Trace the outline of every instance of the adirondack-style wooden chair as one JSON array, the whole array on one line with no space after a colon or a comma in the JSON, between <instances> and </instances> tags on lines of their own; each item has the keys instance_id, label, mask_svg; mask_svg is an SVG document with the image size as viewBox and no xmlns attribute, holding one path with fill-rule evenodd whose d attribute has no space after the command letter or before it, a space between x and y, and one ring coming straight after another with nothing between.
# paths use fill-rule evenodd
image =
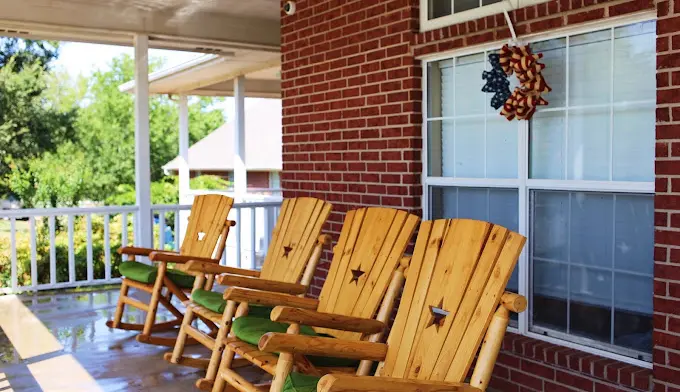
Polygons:
<instances>
[{"instance_id":1,"label":"adirondack-style wooden chair","mask_svg":"<svg viewBox=\"0 0 680 392\"><path fill-rule=\"evenodd\" d=\"M223 285L291 294L304 296L312 281L315 269L322 254L324 245L330 243L330 236L320 234L332 208L331 204L315 198L302 197L283 200L280 212L261 271L252 277L233 275L233 270L217 265L200 261L191 261L180 268L188 274L199 275L196 280L190 301L185 302L187 309L173 352L168 352L163 357L171 363L207 369L206 377L199 380L197 384L202 389L210 389L216 376L224 344L224 340L228 333L233 317L247 315L268 319L272 307L251 306L244 302L237 310L236 304L223 299L223 293L214 292L201 289L204 279L202 275L206 273L222 274L216 278ZM183 356L187 337L192 338L213 351L209 359ZM210 320L219 326L216 339L191 325L196 317Z\"/></svg>"},{"instance_id":2,"label":"adirondack-style wooden chair","mask_svg":"<svg viewBox=\"0 0 680 392\"><path fill-rule=\"evenodd\" d=\"M259 349L264 352L281 352L281 356L295 354L320 355L380 361L374 377L367 376L369 368L362 368L355 374L327 374L321 378L294 373L283 380L274 380L271 391L301 392L392 391L483 391L487 388L509 319L509 311L520 312L526 308L526 300L522 295L503 293L525 242L524 237L503 227L485 222L462 219L424 221L420 227L414 251L406 276L406 282L396 318L386 343L344 340L282 333L270 333L263 336L259 343ZM276 307L271 316L295 312L292 308ZM317 316L315 321L310 315L307 325L320 325L327 318ZM477 354L476 366L468 383L463 383ZM288 375L280 361L275 378ZM277 317L280 321L296 322L295 317ZM345 329L343 323L334 323L334 328ZM229 379L232 374L226 373L220 375Z\"/></svg>"},{"instance_id":3,"label":"adirondack-style wooden chair","mask_svg":"<svg viewBox=\"0 0 680 392\"><path fill-rule=\"evenodd\" d=\"M311 372L342 371L355 372L360 361L318 357L304 358L285 353L280 356L258 350L257 344L261 336L268 332L285 332L289 328L293 328L295 333L317 337L325 335L327 340L358 342L362 339L377 339L385 329L395 299L400 291L407 260L402 257L419 221L417 216L393 209L373 207L355 210L347 213L333 257L327 279L318 299L296 297L291 295L234 288L226 290L224 296L232 308L236 302L269 305L288 305L284 313L272 313L271 320L248 317L235 318L232 327L232 335L226 339L226 345L220 368L221 377L217 378L212 391L222 391L228 384L241 391L261 391L260 386L253 385L233 370L231 365L235 355L239 355L272 375L277 374L273 382L279 381L278 372L289 371L294 364ZM307 320L314 320L313 328L305 325ZM282 320L296 323L291 325L278 322ZM375 320L376 313L382 301L383 305ZM341 330L333 329L339 324L345 327ZM371 366L366 362L360 366Z\"/></svg>"},{"instance_id":4,"label":"adirondack-style wooden chair","mask_svg":"<svg viewBox=\"0 0 680 392\"><path fill-rule=\"evenodd\" d=\"M229 230L236 223L227 219L234 201L232 198L220 195L200 195L195 197L190 214L185 236L179 252L168 251L131 246L119 248L118 252L127 256L127 260L120 264L119 271L123 275L116 311L112 320L107 321L106 325L111 328L141 331L137 338L138 342L160 345L173 346L176 338L152 336L152 332L166 331L180 326L184 314L171 303L173 294L182 302L188 299L185 293L192 290L195 278L176 269L168 269L168 264L181 264L195 259L211 265L218 265L223 253ZM145 322L137 324L121 322L126 304L147 312ZM177 318L168 322L156 323L156 314L160 303ZM144 303L127 295L130 287L152 294L150 302ZM157 267L135 261L136 256L148 257ZM211 290L215 277L211 274L207 279L202 282L207 290ZM216 326L207 319L203 320L212 330L216 330ZM254 274L251 271L243 274ZM241 272L234 269L233 273Z\"/></svg>"}]
</instances>

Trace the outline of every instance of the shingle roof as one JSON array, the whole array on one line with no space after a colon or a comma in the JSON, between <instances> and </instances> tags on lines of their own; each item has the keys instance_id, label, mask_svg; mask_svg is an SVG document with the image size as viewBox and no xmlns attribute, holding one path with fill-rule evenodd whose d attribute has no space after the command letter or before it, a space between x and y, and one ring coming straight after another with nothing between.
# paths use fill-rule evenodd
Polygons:
<instances>
[{"instance_id":1,"label":"shingle roof","mask_svg":"<svg viewBox=\"0 0 680 392\"><path fill-rule=\"evenodd\" d=\"M282 124L281 101L277 99L247 99L246 104L245 124L246 130L246 169L250 171L280 171L282 167ZM234 152L234 123L232 118L219 128L193 145L189 149L189 170L211 170L226 171L233 170ZM179 156L162 166L164 170L177 171L179 167Z\"/></svg>"}]
</instances>

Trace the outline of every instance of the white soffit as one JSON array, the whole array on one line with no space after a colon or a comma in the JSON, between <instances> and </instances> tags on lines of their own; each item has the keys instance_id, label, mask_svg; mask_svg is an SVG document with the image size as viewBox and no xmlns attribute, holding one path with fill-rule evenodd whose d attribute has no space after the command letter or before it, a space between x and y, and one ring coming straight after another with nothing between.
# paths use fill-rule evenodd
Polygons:
<instances>
[{"instance_id":1,"label":"white soffit","mask_svg":"<svg viewBox=\"0 0 680 392\"><path fill-rule=\"evenodd\" d=\"M150 82L149 90L150 94L178 94L212 96L233 96L233 79L237 76L246 75L246 84L245 88L247 97L280 98L280 55L271 53L251 51L235 51L232 56L207 55L175 67L152 73L149 78ZM132 81L119 86L120 91L130 93L134 92L135 83Z\"/></svg>"},{"instance_id":2,"label":"white soffit","mask_svg":"<svg viewBox=\"0 0 680 392\"><path fill-rule=\"evenodd\" d=\"M222 53L237 49L248 49L261 51L278 52L280 47L280 0L60 0L0 0L0 35L37 39L49 39L123 45L132 45L133 34L144 34L150 36L150 46L156 48L186 50L209 53Z\"/></svg>"}]
</instances>

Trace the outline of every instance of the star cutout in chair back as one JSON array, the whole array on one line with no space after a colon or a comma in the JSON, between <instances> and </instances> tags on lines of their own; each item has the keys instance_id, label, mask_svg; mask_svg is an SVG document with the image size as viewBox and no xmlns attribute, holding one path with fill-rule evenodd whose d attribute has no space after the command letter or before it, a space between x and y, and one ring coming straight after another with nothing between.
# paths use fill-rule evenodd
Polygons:
<instances>
[{"instance_id":1,"label":"star cutout in chair back","mask_svg":"<svg viewBox=\"0 0 680 392\"><path fill-rule=\"evenodd\" d=\"M356 270L351 270L353 276L350 282L350 283L354 283L358 285L358 281L359 279L365 272L360 270L361 269L354 269Z\"/></svg>"},{"instance_id":2,"label":"star cutout in chair back","mask_svg":"<svg viewBox=\"0 0 680 392\"><path fill-rule=\"evenodd\" d=\"M432 317L432 319L429 326L434 325L438 332L440 327L444 325L445 319L449 314L449 312L443 309L443 298L438 306L429 306Z\"/></svg>"},{"instance_id":3,"label":"star cutout in chair back","mask_svg":"<svg viewBox=\"0 0 680 392\"><path fill-rule=\"evenodd\" d=\"M284 246L284 253L283 257L288 257L290 252L291 252L293 248L289 245L288 246Z\"/></svg>"}]
</instances>

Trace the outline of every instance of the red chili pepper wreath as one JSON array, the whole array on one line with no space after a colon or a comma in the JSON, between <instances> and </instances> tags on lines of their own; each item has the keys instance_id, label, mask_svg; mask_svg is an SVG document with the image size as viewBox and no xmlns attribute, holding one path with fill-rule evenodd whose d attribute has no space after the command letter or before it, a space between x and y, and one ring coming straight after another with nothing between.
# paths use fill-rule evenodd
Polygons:
<instances>
[{"instance_id":1,"label":"red chili pepper wreath","mask_svg":"<svg viewBox=\"0 0 680 392\"><path fill-rule=\"evenodd\" d=\"M538 105L547 105L548 101L541 97L541 94L550 92L551 88L547 84L541 73L541 71L545 68L545 64L538 62L543 56L542 54L533 54L529 45L521 46L512 46L506 45L501 49L500 56L500 63L503 70L508 76L514 73L519 80L520 84L506 101L500 114L511 120L515 118L521 120L529 120L535 112Z\"/></svg>"}]
</instances>

